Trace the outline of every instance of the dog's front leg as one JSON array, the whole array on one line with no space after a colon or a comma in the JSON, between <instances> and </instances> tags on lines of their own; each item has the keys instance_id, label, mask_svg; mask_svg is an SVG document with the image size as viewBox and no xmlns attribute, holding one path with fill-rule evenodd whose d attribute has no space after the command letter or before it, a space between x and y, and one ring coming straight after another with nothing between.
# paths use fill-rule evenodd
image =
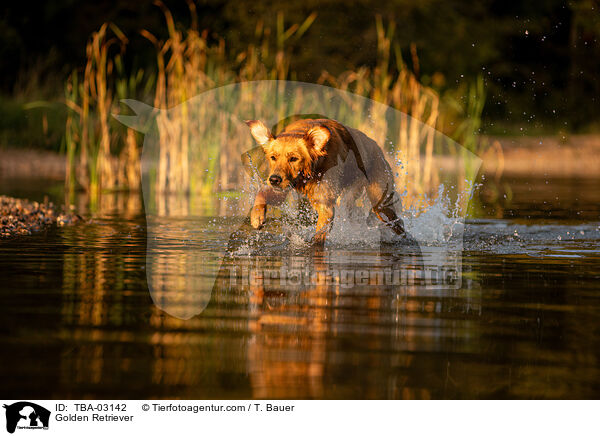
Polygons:
<instances>
[{"instance_id":1,"label":"dog's front leg","mask_svg":"<svg viewBox=\"0 0 600 436\"><path fill-rule=\"evenodd\" d=\"M313 206L318 214L318 218L316 227L316 231L315 235L313 239L313 245L321 247L324 245L327 235L330 230L333 223L334 215L334 203L328 203L320 203Z\"/></svg>"},{"instance_id":2,"label":"dog's front leg","mask_svg":"<svg viewBox=\"0 0 600 436\"><path fill-rule=\"evenodd\" d=\"M269 186L264 186L256 195L253 207L251 211L251 225L256 229L262 228L265 222L267 205L279 205L283 203L287 195L287 191L276 190Z\"/></svg>"}]
</instances>

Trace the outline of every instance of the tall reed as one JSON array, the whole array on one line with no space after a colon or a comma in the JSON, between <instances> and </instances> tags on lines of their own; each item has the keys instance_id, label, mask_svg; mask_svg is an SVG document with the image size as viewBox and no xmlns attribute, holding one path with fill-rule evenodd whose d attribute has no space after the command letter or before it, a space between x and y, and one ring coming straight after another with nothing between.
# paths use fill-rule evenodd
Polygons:
<instances>
[{"instance_id":1,"label":"tall reed","mask_svg":"<svg viewBox=\"0 0 600 436\"><path fill-rule=\"evenodd\" d=\"M243 50L235 53L228 49L223 38L211 44L207 32L198 30L195 5L188 0L192 24L187 30L177 26L171 13L161 1L155 1L163 12L168 33L164 42L145 29L139 32L156 47L156 74L148 77L142 70L126 76L121 61L128 40L116 26L106 24L93 34L87 48L87 63L82 79L74 72L66 85L66 100L72 112L67 120L66 144L69 167L66 185L72 189L76 182L95 195L101 190L120 188L135 189L139 188L140 144L135 132L110 122L110 113L120 113L115 94L121 99L137 94L144 78L153 90L153 105L159 110L155 121L158 139L157 162L151 185L155 193L208 193L216 189L236 189L243 182L236 169L240 154L252 146L246 133L240 132L239 119L263 116L275 107L277 118L282 119L293 110L309 107L313 96L298 86L290 102L271 102L265 88L255 86L252 81L277 80L278 95L284 95L286 81L295 76L290 67L291 54L290 45L302 37L316 19L316 14L310 14L303 22L286 28L283 15L278 13L274 36L262 22L257 23L254 41ZM385 25L381 17L377 17L377 62L374 68L364 66L335 76L324 71L318 83L354 93L378 103L369 106L367 118L363 102L351 100L343 107L315 107L315 113L333 114L350 121L353 127L366 131L406 169L396 175L399 186L406 186L408 200L435 192L441 179L435 162L436 130L440 124L441 101L437 92L421 83L416 75L404 63L399 45L394 42L395 23ZM219 98L220 86L239 83L239 94L223 103ZM189 99L216 88L211 97L215 100L193 105ZM403 114L392 122L386 112L390 106ZM414 69L419 69L415 46L411 50ZM480 116L480 105L471 111ZM222 110L213 110L219 105L226 105Z\"/></svg>"},{"instance_id":2,"label":"tall reed","mask_svg":"<svg viewBox=\"0 0 600 436\"><path fill-rule=\"evenodd\" d=\"M409 197L419 194L433 192L437 187L439 181L433 167L434 137L439 115L440 98L434 90L421 84L414 73L408 69L403 60L399 45L393 41L396 23L392 22L385 26L380 15L376 19L377 41L377 63L374 69L362 67L355 71L348 71L335 78L325 71L320 78L320 82L343 90L347 90L383 104L385 106L374 106L369 120L357 120L357 128L366 128L365 123L373 121L379 125L368 130L376 132L373 137L380 145L392 144L387 151L393 152L398 160L406 166L406 170L397 176L399 186L410 186ZM389 118L383 113L387 107L391 107L406 115L399 117L397 126L389 126ZM430 127L423 129L423 124ZM394 133L393 137L385 136Z\"/></svg>"},{"instance_id":3,"label":"tall reed","mask_svg":"<svg viewBox=\"0 0 600 436\"><path fill-rule=\"evenodd\" d=\"M248 48L232 57L228 54L223 38L214 45L209 44L206 31L200 32L196 25L197 21L195 6L192 2L188 2L192 19L192 26L184 32L177 28L172 15L162 2L156 1L157 5L162 9L168 31L167 41L160 41L145 29L140 33L155 45L157 56L157 80L153 106L162 110L156 118L160 145L155 185L157 193L198 191L204 192L210 189L215 177L223 176L221 186L227 186L225 176L235 169L232 157L238 158L241 152L235 142L212 140L203 145L209 148L198 156L197 167L207 169L196 173L201 175L190 178L190 144L194 138L205 136L209 124L206 113L193 112L197 109L189 107L189 99L215 87L237 82L274 79L283 80L290 78L289 63L290 55L286 50L286 44L302 36L308 29L316 17L313 13L301 24L285 28L283 15L279 13L277 18L276 47L274 51L269 43L270 30L261 22L257 24L255 36L259 44L249 44ZM231 124L227 114L223 113L214 121L223 126L222 139L226 136ZM170 113L163 110L178 106L178 111ZM205 123L193 123L192 119L206 119Z\"/></svg>"},{"instance_id":4,"label":"tall reed","mask_svg":"<svg viewBox=\"0 0 600 436\"><path fill-rule=\"evenodd\" d=\"M71 110L67 117L65 136L67 158L66 191L71 192L79 185L89 192L92 203L101 190L128 189L139 189L139 157L140 145L135 132L130 129L126 130L112 119L112 113L119 110L114 97L125 98L141 84L143 71L139 71L130 77L124 78L124 69L122 65L122 57L128 40L115 24L104 23L98 31L93 33L86 47L87 62L82 76L75 71L70 75L65 86L65 102Z\"/></svg>"}]
</instances>

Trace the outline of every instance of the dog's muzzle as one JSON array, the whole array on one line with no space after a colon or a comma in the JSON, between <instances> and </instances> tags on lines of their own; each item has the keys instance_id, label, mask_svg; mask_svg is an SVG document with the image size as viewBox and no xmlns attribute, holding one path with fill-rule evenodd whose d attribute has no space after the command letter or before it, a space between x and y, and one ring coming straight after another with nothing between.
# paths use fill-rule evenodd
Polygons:
<instances>
[{"instance_id":1,"label":"dog's muzzle","mask_svg":"<svg viewBox=\"0 0 600 436\"><path fill-rule=\"evenodd\" d=\"M269 178L269 182L273 187L277 187L281 184L282 180L282 177L278 175L271 175Z\"/></svg>"}]
</instances>

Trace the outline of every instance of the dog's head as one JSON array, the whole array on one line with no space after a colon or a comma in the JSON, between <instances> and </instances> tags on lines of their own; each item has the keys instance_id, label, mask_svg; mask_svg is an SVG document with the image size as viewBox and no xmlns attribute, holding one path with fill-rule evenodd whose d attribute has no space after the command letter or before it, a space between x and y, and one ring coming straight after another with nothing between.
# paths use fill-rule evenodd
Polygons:
<instances>
[{"instance_id":1,"label":"dog's head","mask_svg":"<svg viewBox=\"0 0 600 436\"><path fill-rule=\"evenodd\" d=\"M262 146L269 164L269 174L267 178L268 183L275 188L286 189L292 187L302 179L307 180L312 178L316 160L327 154L326 146L332 133L325 127L320 125L284 131L276 137L270 131L261 121L249 120L247 123L255 140Z\"/></svg>"}]
</instances>

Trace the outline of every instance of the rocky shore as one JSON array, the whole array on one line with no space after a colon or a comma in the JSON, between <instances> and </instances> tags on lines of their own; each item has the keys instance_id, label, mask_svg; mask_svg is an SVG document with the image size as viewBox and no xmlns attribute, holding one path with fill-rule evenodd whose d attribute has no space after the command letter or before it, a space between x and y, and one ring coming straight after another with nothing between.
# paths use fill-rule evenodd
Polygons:
<instances>
[{"instance_id":1,"label":"rocky shore","mask_svg":"<svg viewBox=\"0 0 600 436\"><path fill-rule=\"evenodd\" d=\"M39 203L0 195L0 239L8 238L21 235L30 235L47 227L55 224L59 226L70 224L80 221L82 219L78 215L70 213L58 213L52 202Z\"/></svg>"}]
</instances>

